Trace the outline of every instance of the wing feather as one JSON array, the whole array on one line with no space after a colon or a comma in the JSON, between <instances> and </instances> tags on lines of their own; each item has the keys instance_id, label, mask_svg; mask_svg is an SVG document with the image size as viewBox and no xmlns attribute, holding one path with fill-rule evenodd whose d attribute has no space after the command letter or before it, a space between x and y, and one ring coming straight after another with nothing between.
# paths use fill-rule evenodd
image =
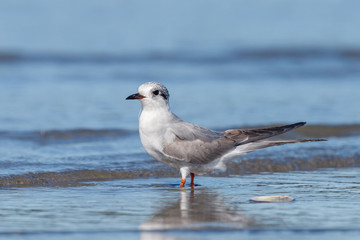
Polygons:
<instances>
[{"instance_id":1,"label":"wing feather","mask_svg":"<svg viewBox=\"0 0 360 240\"><path fill-rule=\"evenodd\" d=\"M224 132L217 132L186 122L182 122L172 125L169 130L173 136L171 141L164 144L163 152L167 155L173 158L195 164L206 164L220 158L225 154L233 150L240 145L246 144L281 134L306 124L302 122L283 126L258 129L250 129L246 130L238 129L231 129Z\"/></svg>"}]
</instances>

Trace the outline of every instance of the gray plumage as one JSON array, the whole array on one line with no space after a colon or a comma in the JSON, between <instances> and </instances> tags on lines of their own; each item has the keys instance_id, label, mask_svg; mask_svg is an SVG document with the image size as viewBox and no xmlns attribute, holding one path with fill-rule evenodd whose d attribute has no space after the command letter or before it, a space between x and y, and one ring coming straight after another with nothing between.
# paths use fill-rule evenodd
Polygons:
<instances>
[{"instance_id":1,"label":"gray plumage","mask_svg":"<svg viewBox=\"0 0 360 240\"><path fill-rule=\"evenodd\" d=\"M301 122L289 125L258 129L250 129L246 130L238 129L231 129L224 132L218 132L209 130L196 125L191 124L184 122L172 124L170 132L171 130L176 137L173 142L165 144L163 150L166 155L181 160L194 164L207 164L219 158L233 150L238 146L248 144L284 133L298 127L303 126L306 122ZM266 147L291 143L311 141L315 140L289 140L285 141L262 141L255 145L256 144L249 145L249 148L247 152Z\"/></svg>"}]
</instances>

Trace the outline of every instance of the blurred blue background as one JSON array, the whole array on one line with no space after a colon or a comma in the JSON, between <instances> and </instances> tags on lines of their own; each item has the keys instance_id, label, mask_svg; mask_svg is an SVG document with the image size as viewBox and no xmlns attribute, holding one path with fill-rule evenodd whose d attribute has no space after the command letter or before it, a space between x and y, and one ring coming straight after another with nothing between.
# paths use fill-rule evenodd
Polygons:
<instances>
[{"instance_id":1,"label":"blurred blue background","mask_svg":"<svg viewBox=\"0 0 360 240\"><path fill-rule=\"evenodd\" d=\"M137 129L138 103L124 101L125 97L135 92L140 84L147 81L158 81L168 86L171 96L171 105L175 113L186 120L213 128L307 121L314 124L347 124L360 122L359 104L360 48L360 34L358 30L360 2L351 0L288 1L284 0L258 1L213 1L205 0L178 2L161 0L151 1L140 0L126 1L106 0L102 1L68 0L59 1L33 0L1 0L0 7L0 130L47 130L52 129L105 128Z\"/></svg>"},{"instance_id":2,"label":"blurred blue background","mask_svg":"<svg viewBox=\"0 0 360 240\"><path fill-rule=\"evenodd\" d=\"M282 236L292 239L303 239L309 236L315 239L327 239L335 237L359 239L359 197L360 61L360 0L200 0L186 1L154 0L60 0L0 0L0 163L1 215L0 238L13 239L118 239L125 236L129 239L182 239L186 238L239 239L240 235L248 239L277 239ZM137 131L140 106L138 101L125 101L126 97L136 92L139 85L148 81L159 81L169 88L171 109L182 119L214 129L259 126L307 121L310 128L303 127L286 137L307 138L326 137L329 141L289 145L260 150L232 162L223 178L198 177L196 190L187 188L180 191L178 171L150 158L142 147ZM289 195L296 198L296 203L250 204L248 199L258 195ZM155 229L167 231L143 232L138 229L153 221ZM238 214L243 220L234 220Z\"/></svg>"}]
</instances>

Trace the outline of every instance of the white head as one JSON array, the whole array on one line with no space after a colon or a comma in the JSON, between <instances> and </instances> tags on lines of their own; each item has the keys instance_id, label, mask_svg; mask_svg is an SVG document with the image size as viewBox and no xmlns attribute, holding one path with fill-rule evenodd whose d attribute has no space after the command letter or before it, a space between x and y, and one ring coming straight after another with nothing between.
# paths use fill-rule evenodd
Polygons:
<instances>
[{"instance_id":1,"label":"white head","mask_svg":"<svg viewBox=\"0 0 360 240\"><path fill-rule=\"evenodd\" d=\"M148 82L139 86L138 91L138 93L131 95L126 98L126 100L137 99L142 103L142 107L144 108L155 107L157 108L164 107L168 108L169 98L169 94L167 88L163 85L159 83L155 82Z\"/></svg>"}]
</instances>

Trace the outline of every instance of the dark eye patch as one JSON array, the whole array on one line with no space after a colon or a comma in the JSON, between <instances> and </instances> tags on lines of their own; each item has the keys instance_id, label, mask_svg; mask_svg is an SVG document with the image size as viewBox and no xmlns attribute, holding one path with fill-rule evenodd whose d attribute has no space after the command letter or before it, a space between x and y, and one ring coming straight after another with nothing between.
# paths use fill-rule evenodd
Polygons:
<instances>
[{"instance_id":1,"label":"dark eye patch","mask_svg":"<svg viewBox=\"0 0 360 240\"><path fill-rule=\"evenodd\" d=\"M162 97L166 100L167 100L167 96L165 94L161 94Z\"/></svg>"},{"instance_id":2,"label":"dark eye patch","mask_svg":"<svg viewBox=\"0 0 360 240\"><path fill-rule=\"evenodd\" d=\"M155 95L158 95L159 94L159 90L157 90L153 91L154 96Z\"/></svg>"}]
</instances>

